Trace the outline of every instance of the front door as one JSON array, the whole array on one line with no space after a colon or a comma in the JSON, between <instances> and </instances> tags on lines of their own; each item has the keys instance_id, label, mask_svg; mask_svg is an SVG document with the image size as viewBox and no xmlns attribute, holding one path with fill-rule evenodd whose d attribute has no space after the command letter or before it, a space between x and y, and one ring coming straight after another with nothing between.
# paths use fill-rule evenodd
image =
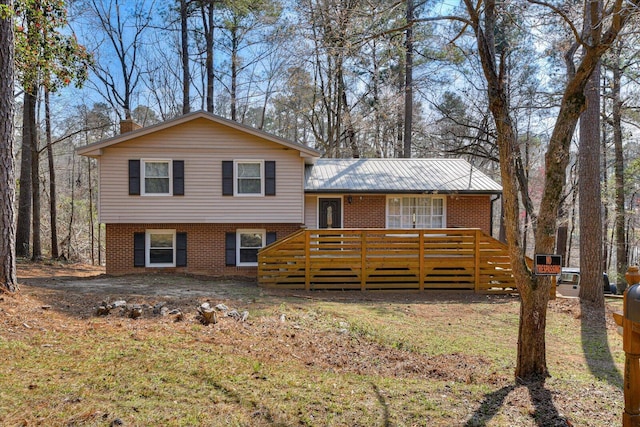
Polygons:
<instances>
[{"instance_id":1,"label":"front door","mask_svg":"<svg viewBox=\"0 0 640 427\"><path fill-rule=\"evenodd\" d=\"M319 198L319 228L342 228L341 220L342 216L341 205L342 207L342 198Z\"/></svg>"}]
</instances>

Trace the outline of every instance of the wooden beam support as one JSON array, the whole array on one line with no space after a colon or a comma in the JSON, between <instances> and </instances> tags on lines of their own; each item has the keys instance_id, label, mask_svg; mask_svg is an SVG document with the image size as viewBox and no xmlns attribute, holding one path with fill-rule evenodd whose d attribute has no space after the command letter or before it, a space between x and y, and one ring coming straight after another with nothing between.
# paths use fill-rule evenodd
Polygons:
<instances>
[{"instance_id":1,"label":"wooden beam support","mask_svg":"<svg viewBox=\"0 0 640 427\"><path fill-rule=\"evenodd\" d=\"M311 253L310 246L310 230L306 230L305 233L305 290L309 291L310 289L311 262L310 251Z\"/></svg>"},{"instance_id":2,"label":"wooden beam support","mask_svg":"<svg viewBox=\"0 0 640 427\"><path fill-rule=\"evenodd\" d=\"M474 272L475 278L475 293L480 293L480 250L481 232L479 229L474 232L475 242L475 264L474 268L475 274Z\"/></svg>"}]
</instances>

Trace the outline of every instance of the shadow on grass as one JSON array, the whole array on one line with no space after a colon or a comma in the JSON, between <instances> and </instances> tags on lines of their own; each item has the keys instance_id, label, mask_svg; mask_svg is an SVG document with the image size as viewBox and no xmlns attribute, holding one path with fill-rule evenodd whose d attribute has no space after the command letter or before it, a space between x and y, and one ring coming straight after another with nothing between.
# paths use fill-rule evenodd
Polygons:
<instances>
[{"instance_id":1,"label":"shadow on grass","mask_svg":"<svg viewBox=\"0 0 640 427\"><path fill-rule=\"evenodd\" d=\"M504 404L507 395L515 389L516 385L508 385L498 390L488 394L486 394L478 409L473 413L471 417L464 425L466 427L473 427L486 425L499 411Z\"/></svg>"},{"instance_id":2,"label":"shadow on grass","mask_svg":"<svg viewBox=\"0 0 640 427\"><path fill-rule=\"evenodd\" d=\"M381 393L377 385L372 382L372 386L379 402L382 409L383 417L383 426L387 427L391 426L389 414L389 408L384 396Z\"/></svg>"},{"instance_id":3,"label":"shadow on grass","mask_svg":"<svg viewBox=\"0 0 640 427\"><path fill-rule=\"evenodd\" d=\"M501 408L505 405L505 401L508 395L520 387L527 387L530 399L534 407L534 412L529 415L538 427L566 427L568 424L566 419L560 415L554 403L552 394L545 386L544 381L535 381L530 383L512 384L491 393L487 394L477 410L476 410L463 426L468 427L472 427L485 426L499 413Z\"/></svg>"},{"instance_id":4,"label":"shadow on grass","mask_svg":"<svg viewBox=\"0 0 640 427\"><path fill-rule=\"evenodd\" d=\"M623 385L623 379L621 374L617 368L610 348L608 342L606 319L607 314L604 307L595 307L592 305L581 301L581 338L584 355L589 369L592 375L598 379L618 388L622 389Z\"/></svg>"}]
</instances>

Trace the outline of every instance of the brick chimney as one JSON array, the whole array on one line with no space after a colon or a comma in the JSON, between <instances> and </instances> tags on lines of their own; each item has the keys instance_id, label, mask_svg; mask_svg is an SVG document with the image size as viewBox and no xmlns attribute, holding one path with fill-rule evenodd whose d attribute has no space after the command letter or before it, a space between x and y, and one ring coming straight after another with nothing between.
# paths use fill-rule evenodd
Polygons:
<instances>
[{"instance_id":1,"label":"brick chimney","mask_svg":"<svg viewBox=\"0 0 640 427\"><path fill-rule=\"evenodd\" d=\"M131 119L120 120L120 134L122 134L130 132L141 128L142 127Z\"/></svg>"}]
</instances>

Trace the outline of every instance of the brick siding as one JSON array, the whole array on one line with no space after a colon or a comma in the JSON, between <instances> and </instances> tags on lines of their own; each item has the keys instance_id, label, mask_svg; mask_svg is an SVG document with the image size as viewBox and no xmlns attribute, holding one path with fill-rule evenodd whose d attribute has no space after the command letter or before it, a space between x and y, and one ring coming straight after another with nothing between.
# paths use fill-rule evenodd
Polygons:
<instances>
[{"instance_id":1,"label":"brick siding","mask_svg":"<svg viewBox=\"0 0 640 427\"><path fill-rule=\"evenodd\" d=\"M112 275L134 274L149 272L180 272L192 274L201 274L217 276L244 276L255 277L257 267L233 267L225 265L225 233L234 232L238 229L263 229L269 232L276 232L278 240L300 229L300 225L296 224L106 224L106 273ZM187 232L187 267L159 268L134 267L134 233L141 232L151 229L174 229L178 232Z\"/></svg>"},{"instance_id":2,"label":"brick siding","mask_svg":"<svg viewBox=\"0 0 640 427\"><path fill-rule=\"evenodd\" d=\"M447 227L464 228L481 228L486 234L491 234L491 195L453 195L446 198ZM344 198L344 228L386 228L386 195L353 195L350 204L346 195Z\"/></svg>"},{"instance_id":3,"label":"brick siding","mask_svg":"<svg viewBox=\"0 0 640 427\"><path fill-rule=\"evenodd\" d=\"M457 195L447 197L447 226L453 228L479 228L486 233L491 235L491 196L487 195L472 196L466 195Z\"/></svg>"},{"instance_id":4,"label":"brick siding","mask_svg":"<svg viewBox=\"0 0 640 427\"><path fill-rule=\"evenodd\" d=\"M117 275L150 272L179 272L220 276L241 276L256 277L256 267L225 266L225 233L234 232L238 229L263 229L269 232L275 231L279 240L300 229L300 224L106 224L106 274ZM150 268L133 266L134 254L134 233L143 232L149 229L174 229L178 232L187 232L187 266L172 268ZM447 227L466 228L481 228L486 234L491 234L491 197L487 195L472 196L464 195L446 197ZM346 195L344 198L344 228L386 228L386 197L382 195L353 195L350 204Z\"/></svg>"},{"instance_id":5,"label":"brick siding","mask_svg":"<svg viewBox=\"0 0 640 427\"><path fill-rule=\"evenodd\" d=\"M350 204L348 200L348 196L345 196L343 200L344 205L343 210L344 228L385 228L386 224L386 197L383 195L352 195Z\"/></svg>"}]
</instances>

